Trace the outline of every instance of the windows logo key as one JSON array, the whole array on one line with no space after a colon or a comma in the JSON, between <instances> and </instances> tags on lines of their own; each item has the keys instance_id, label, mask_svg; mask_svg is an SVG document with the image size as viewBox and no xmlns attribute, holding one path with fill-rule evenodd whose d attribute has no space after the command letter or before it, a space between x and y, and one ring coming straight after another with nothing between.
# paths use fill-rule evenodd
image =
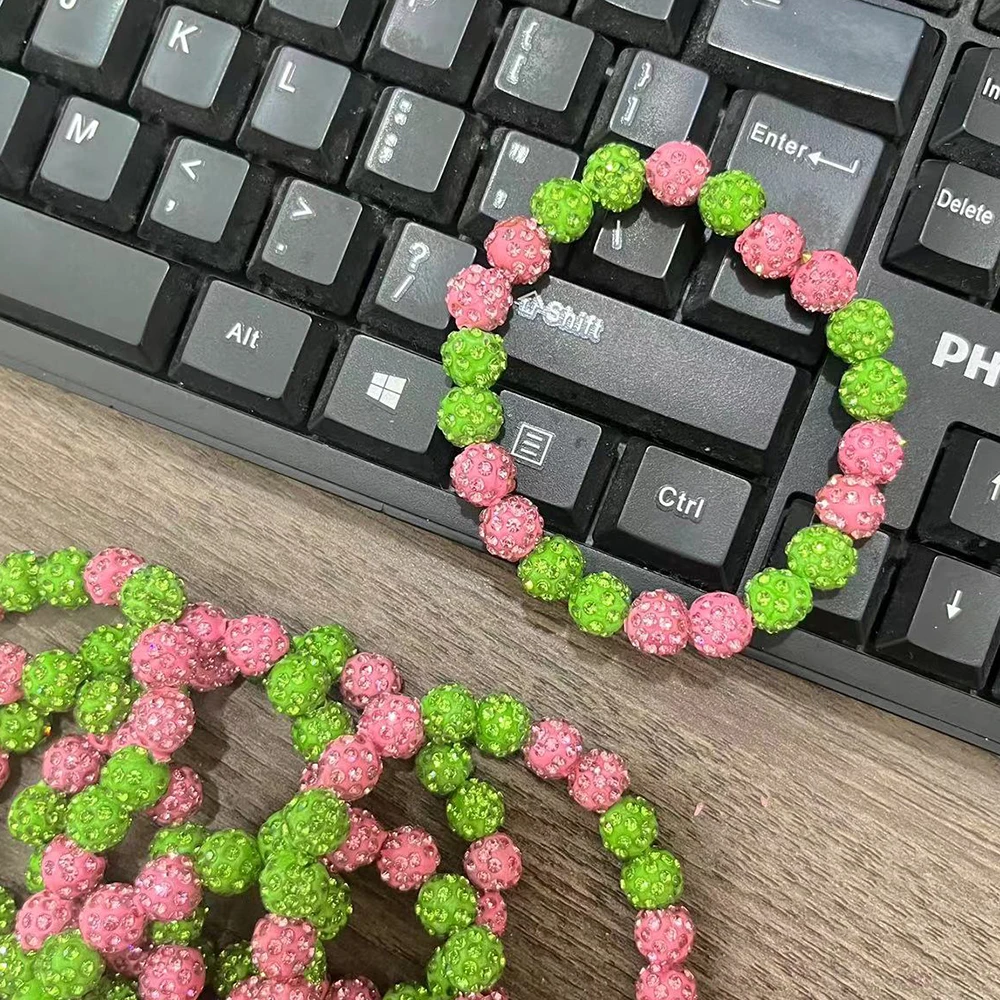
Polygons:
<instances>
[{"instance_id":1,"label":"windows logo key","mask_svg":"<svg viewBox=\"0 0 1000 1000\"><path fill-rule=\"evenodd\" d=\"M394 411L397 407L407 383L407 379L377 371L373 373L366 395Z\"/></svg>"}]
</instances>

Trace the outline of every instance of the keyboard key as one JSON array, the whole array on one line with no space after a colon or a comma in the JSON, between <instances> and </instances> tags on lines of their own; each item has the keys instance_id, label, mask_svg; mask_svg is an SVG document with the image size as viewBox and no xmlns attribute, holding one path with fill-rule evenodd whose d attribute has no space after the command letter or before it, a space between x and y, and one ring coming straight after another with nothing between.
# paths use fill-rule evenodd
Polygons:
<instances>
[{"instance_id":1,"label":"keyboard key","mask_svg":"<svg viewBox=\"0 0 1000 1000\"><path fill-rule=\"evenodd\" d=\"M585 537L615 461L618 436L598 424L510 391L500 393L504 409L504 427L499 443L510 451L517 464L517 491L538 503L549 529L566 532L579 538Z\"/></svg>"},{"instance_id":2,"label":"keyboard key","mask_svg":"<svg viewBox=\"0 0 1000 1000\"><path fill-rule=\"evenodd\" d=\"M339 194L298 179L286 179L278 189L273 207L248 271L250 277L323 311L343 315L352 308L377 250L387 220L383 213Z\"/></svg>"},{"instance_id":3,"label":"keyboard key","mask_svg":"<svg viewBox=\"0 0 1000 1000\"><path fill-rule=\"evenodd\" d=\"M238 144L242 149L292 168L301 173L332 183L339 179L355 141L375 89L369 80L336 63L284 45L274 52L238 138Z\"/></svg>"},{"instance_id":4,"label":"keyboard key","mask_svg":"<svg viewBox=\"0 0 1000 1000\"><path fill-rule=\"evenodd\" d=\"M334 331L299 310L215 279L207 284L193 310L170 368L170 377L188 387L264 417L296 426L304 421L334 342Z\"/></svg>"},{"instance_id":5,"label":"keyboard key","mask_svg":"<svg viewBox=\"0 0 1000 1000\"><path fill-rule=\"evenodd\" d=\"M483 132L483 122L457 108L401 88L391 88L384 91L348 177L347 186L356 193L382 201L395 208L441 224L449 223L456 212L478 154Z\"/></svg>"},{"instance_id":6,"label":"keyboard key","mask_svg":"<svg viewBox=\"0 0 1000 1000\"><path fill-rule=\"evenodd\" d=\"M189 6L193 9L224 20L236 23L246 23L255 5L255 0L191 0Z\"/></svg>"},{"instance_id":7,"label":"keyboard key","mask_svg":"<svg viewBox=\"0 0 1000 1000\"><path fill-rule=\"evenodd\" d=\"M13 62L20 59L24 40L43 0L4 0L0 5L0 61Z\"/></svg>"},{"instance_id":8,"label":"keyboard key","mask_svg":"<svg viewBox=\"0 0 1000 1000\"><path fill-rule=\"evenodd\" d=\"M585 145L589 151L609 141L627 142L648 153L665 141L687 139L698 144L705 144L714 128L725 91L724 86L703 71L643 49L626 49L620 55L610 82L603 96Z\"/></svg>"},{"instance_id":9,"label":"keyboard key","mask_svg":"<svg viewBox=\"0 0 1000 1000\"><path fill-rule=\"evenodd\" d=\"M388 0L364 59L365 70L446 100L462 103L468 97L500 19L501 7L499 0L445 0L431 5L402 0Z\"/></svg>"},{"instance_id":10,"label":"keyboard key","mask_svg":"<svg viewBox=\"0 0 1000 1000\"><path fill-rule=\"evenodd\" d=\"M331 442L428 481L445 485L454 451L436 427L437 407L451 385L439 363L360 333L334 363L319 398L309 427L313 432Z\"/></svg>"},{"instance_id":11,"label":"keyboard key","mask_svg":"<svg viewBox=\"0 0 1000 1000\"><path fill-rule=\"evenodd\" d=\"M646 44L661 52L673 54L679 50L698 4L699 0L580 0L574 12L574 20L604 34L635 44Z\"/></svg>"},{"instance_id":12,"label":"keyboard key","mask_svg":"<svg viewBox=\"0 0 1000 1000\"><path fill-rule=\"evenodd\" d=\"M58 101L58 92L44 84L32 81L17 73L0 68L0 187L18 190L24 187L33 169L48 132Z\"/></svg>"},{"instance_id":13,"label":"keyboard key","mask_svg":"<svg viewBox=\"0 0 1000 1000\"><path fill-rule=\"evenodd\" d=\"M504 340L511 360L508 383L571 405L584 406L590 413L652 436L683 440L689 449L704 449L706 456L754 469L779 461L789 426L788 414L800 407L801 379L793 366L554 277L544 280L516 301Z\"/></svg>"},{"instance_id":14,"label":"keyboard key","mask_svg":"<svg viewBox=\"0 0 1000 1000\"><path fill-rule=\"evenodd\" d=\"M747 480L634 438L628 445L603 504L594 533L597 545L640 564L661 569L712 588L734 586L745 562L754 534L746 521L752 490Z\"/></svg>"},{"instance_id":15,"label":"keyboard key","mask_svg":"<svg viewBox=\"0 0 1000 1000\"><path fill-rule=\"evenodd\" d=\"M251 165L241 158L187 138L174 142L139 229L139 235L167 253L193 258L226 270L235 270L242 265L259 221L265 211L274 174L265 168Z\"/></svg>"},{"instance_id":16,"label":"keyboard key","mask_svg":"<svg viewBox=\"0 0 1000 1000\"><path fill-rule=\"evenodd\" d=\"M157 371L166 359L189 300L189 277L183 269L160 259L8 201L0 200L0 292L0 314L49 334L72 341L149 371Z\"/></svg>"},{"instance_id":17,"label":"keyboard key","mask_svg":"<svg viewBox=\"0 0 1000 1000\"><path fill-rule=\"evenodd\" d=\"M1000 577L954 559L914 546L900 573L875 642L878 653L902 665L965 689L978 691L985 688L1000 638Z\"/></svg>"},{"instance_id":18,"label":"keyboard key","mask_svg":"<svg viewBox=\"0 0 1000 1000\"><path fill-rule=\"evenodd\" d=\"M692 55L697 63L735 85L769 90L820 112L890 135L905 135L912 123L937 63L938 35L921 17L887 9L859 0L785 0L781 3L720 0L707 31L694 33Z\"/></svg>"},{"instance_id":19,"label":"keyboard key","mask_svg":"<svg viewBox=\"0 0 1000 1000\"><path fill-rule=\"evenodd\" d=\"M359 54L370 26L378 10L378 5L368 0L263 0L258 10L254 23L257 30L344 62L353 62Z\"/></svg>"},{"instance_id":20,"label":"keyboard key","mask_svg":"<svg viewBox=\"0 0 1000 1000\"><path fill-rule=\"evenodd\" d=\"M914 190L910 193L886 259L892 265L908 273L966 294L992 300L1000 289L1000 180L959 165L929 159L920 166Z\"/></svg>"},{"instance_id":21,"label":"keyboard key","mask_svg":"<svg viewBox=\"0 0 1000 1000\"><path fill-rule=\"evenodd\" d=\"M982 0L977 19L977 23L988 30L998 33L1000 33L1000 0Z\"/></svg>"},{"instance_id":22,"label":"keyboard key","mask_svg":"<svg viewBox=\"0 0 1000 1000\"><path fill-rule=\"evenodd\" d=\"M476 95L474 104L477 109L511 125L539 133L556 142L573 143L578 139L589 116L613 53L612 44L586 28L536 10L518 9L510 12Z\"/></svg>"},{"instance_id":23,"label":"keyboard key","mask_svg":"<svg viewBox=\"0 0 1000 1000\"><path fill-rule=\"evenodd\" d=\"M66 102L31 188L31 195L63 212L77 215L121 231L127 231L134 226L141 204L148 191L162 155L163 137L157 130L129 116L75 96Z\"/></svg>"},{"instance_id":24,"label":"keyboard key","mask_svg":"<svg viewBox=\"0 0 1000 1000\"><path fill-rule=\"evenodd\" d=\"M466 242L415 223L399 220L393 225L358 312L358 320L406 343L436 352L454 324L444 302L447 280L476 259L476 248Z\"/></svg>"},{"instance_id":25,"label":"keyboard key","mask_svg":"<svg viewBox=\"0 0 1000 1000\"><path fill-rule=\"evenodd\" d=\"M46 0L23 56L26 68L57 78L73 87L94 93L109 100L118 100L124 97L159 9L158 0Z\"/></svg>"},{"instance_id":26,"label":"keyboard key","mask_svg":"<svg viewBox=\"0 0 1000 1000\"><path fill-rule=\"evenodd\" d=\"M264 41L230 24L180 6L172 6L165 11L156 37L131 96L131 105L137 109L216 139L228 139L234 132L253 85L264 50Z\"/></svg>"},{"instance_id":27,"label":"keyboard key","mask_svg":"<svg viewBox=\"0 0 1000 1000\"><path fill-rule=\"evenodd\" d=\"M971 48L966 50L948 91L931 139L930 148L934 154L954 160L972 168L994 175L1000 175L1000 49Z\"/></svg>"}]
</instances>

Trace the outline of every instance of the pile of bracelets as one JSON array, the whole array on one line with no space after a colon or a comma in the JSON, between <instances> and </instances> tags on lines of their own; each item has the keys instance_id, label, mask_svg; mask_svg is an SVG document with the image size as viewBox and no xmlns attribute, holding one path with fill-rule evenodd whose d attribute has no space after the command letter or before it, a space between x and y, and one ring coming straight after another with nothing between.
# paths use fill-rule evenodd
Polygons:
<instances>
[{"instance_id":1,"label":"pile of bracelets","mask_svg":"<svg viewBox=\"0 0 1000 1000\"><path fill-rule=\"evenodd\" d=\"M883 522L885 498L880 488L900 473L904 442L889 420L905 403L908 385L902 371L883 357L895 338L891 316L880 302L856 298L858 275L850 260L835 250L809 250L802 228L788 215L765 211L767 197L757 178L732 169L712 176L708 155L693 143L673 141L660 146L644 162L635 148L619 143L604 145L588 158L581 181L560 177L541 184L531 197L531 217L515 217L497 223L483 244L489 267L474 263L449 280L445 303L457 327L440 348L444 370L454 385L439 405L438 428L460 450L451 467L451 484L460 498L481 509L479 533L488 553L516 564L525 592L544 601L567 601L570 615L581 631L607 637L623 629L634 647L649 655L670 656L690 644L706 657L727 658L747 648L755 627L772 634L796 627L813 608L813 590L841 589L857 571L856 541L872 536ZM747 581L743 598L721 591L700 596L688 607L667 589L632 595L626 582L607 572L586 573L583 551L572 539L544 533L543 516L532 501L515 493L517 473L511 453L496 443L504 420L501 399L491 388L506 370L507 358L500 330L514 304L514 287L532 285L548 272L553 245L578 241L589 229L597 208L616 214L638 205L646 189L665 206L698 206L705 226L717 236L736 237L735 248L745 265L761 279L789 279L793 301L809 312L827 314L827 343L832 352L849 364L838 387L841 405L856 422L841 438L837 456L840 469L815 495L817 522L798 531L786 545L787 568L766 568Z\"/></svg>"},{"instance_id":2,"label":"pile of bracelets","mask_svg":"<svg viewBox=\"0 0 1000 1000\"><path fill-rule=\"evenodd\" d=\"M75 653L53 649L33 655L12 642L0 642L0 788L9 779L9 754L26 754L45 743L55 713L71 713L77 731L45 745L41 781L20 791L10 803L7 824L12 837L33 847L25 879L28 896L18 908L11 892L0 887L0 999L9 1000L193 1000L203 994L246 1000L504 1000L506 895L522 878L522 854L504 827L503 793L474 775L473 749L499 759L520 754L529 770L546 781L564 782L573 801L596 815L603 844L621 864L621 890L637 912L633 937L645 964L636 980L636 1000L695 1000L695 978L685 966L696 933L690 914L679 901L684 886L679 862L657 842L657 814L646 800L630 793L626 762L606 749L585 749L580 731L564 719L533 720L526 706L507 693L476 698L460 683L437 686L419 700L405 694L399 669L385 656L361 651L344 627L324 624L292 638L276 619L262 614L231 618L214 605L189 603L180 577L119 547L91 555L70 547L46 556L17 552L0 561L0 614L26 614L44 603L71 610L93 603L119 607L124 620L89 632ZM306 763L295 795L253 834L236 828L210 831L193 819L202 804L202 782L193 769L170 762L196 726L192 694L224 687L242 678L259 678L274 709L291 720L291 741ZM347 875L373 864L387 886L415 894L415 915L435 944L422 983L397 983L382 995L369 979L328 976L324 946L344 929L353 913ZM432 835L411 825L387 830L362 804L391 760L412 760L421 785L444 800L448 826L467 846L462 873L439 873L440 853ZM208 908L256 890L265 910L249 941L211 943L204 933ZM105 881L107 859L139 817L155 825L147 860L132 883Z\"/></svg>"}]
</instances>

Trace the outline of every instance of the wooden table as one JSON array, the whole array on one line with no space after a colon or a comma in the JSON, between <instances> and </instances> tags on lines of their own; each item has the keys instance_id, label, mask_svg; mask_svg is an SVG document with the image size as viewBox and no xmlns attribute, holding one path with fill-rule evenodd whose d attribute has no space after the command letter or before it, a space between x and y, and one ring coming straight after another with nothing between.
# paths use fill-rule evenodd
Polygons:
<instances>
[{"instance_id":1,"label":"wooden table","mask_svg":"<svg viewBox=\"0 0 1000 1000\"><path fill-rule=\"evenodd\" d=\"M495 687L519 694L537 714L565 715L580 722L589 743L621 751L630 762L633 787L658 805L662 840L685 862L686 896L702 931L693 963L703 1000L809 997L824 1000L996 998L1000 990L1000 760L976 749L748 660L717 664L686 654L666 664L641 658L623 640L603 642L581 636L563 613L524 599L510 570L484 556L10 372L0 370L0 427L4 427L0 496L0 551L125 544L183 574L194 597L223 604L232 614L269 611L295 630L333 620L349 626L362 648L383 651L402 665L412 693L453 677L482 693ZM628 999L640 962L631 942L631 915L616 886L617 864L599 847L595 820L571 804L562 789L542 784L510 762L490 762L480 769L505 787L509 827L525 850L527 876L510 898L508 986L513 1000ZM196 734L178 756L206 777L206 821L213 825L255 826L294 792L301 766L290 745L288 722L272 713L259 687L202 697ZM431 949L412 912L413 899L384 889L370 868L353 879L355 912L351 927L330 948L331 968L368 974L380 985L419 976ZM447 870L457 870L461 852L443 823L443 810L402 767L391 767L371 804L386 823L420 822L441 838ZM0 635L36 650L74 642L107 615L91 608L71 615L48 609L0 624ZM27 851L0 832L0 874L20 890ZM245 932L256 915L255 904L217 905L212 921ZM151 832L143 824L116 865L129 875ZM21 763L0 802L38 774L37 754Z\"/></svg>"}]
</instances>

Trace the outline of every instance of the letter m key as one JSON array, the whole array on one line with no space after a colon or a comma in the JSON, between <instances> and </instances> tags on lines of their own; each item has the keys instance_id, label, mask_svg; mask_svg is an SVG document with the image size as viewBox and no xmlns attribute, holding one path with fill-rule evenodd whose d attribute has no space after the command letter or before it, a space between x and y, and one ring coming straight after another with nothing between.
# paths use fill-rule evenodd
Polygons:
<instances>
[{"instance_id":1,"label":"letter m key","mask_svg":"<svg viewBox=\"0 0 1000 1000\"><path fill-rule=\"evenodd\" d=\"M99 120L95 118L88 121L80 112L75 112L70 122L65 135L67 141L71 141L78 145L93 139L99 127Z\"/></svg>"}]
</instances>

